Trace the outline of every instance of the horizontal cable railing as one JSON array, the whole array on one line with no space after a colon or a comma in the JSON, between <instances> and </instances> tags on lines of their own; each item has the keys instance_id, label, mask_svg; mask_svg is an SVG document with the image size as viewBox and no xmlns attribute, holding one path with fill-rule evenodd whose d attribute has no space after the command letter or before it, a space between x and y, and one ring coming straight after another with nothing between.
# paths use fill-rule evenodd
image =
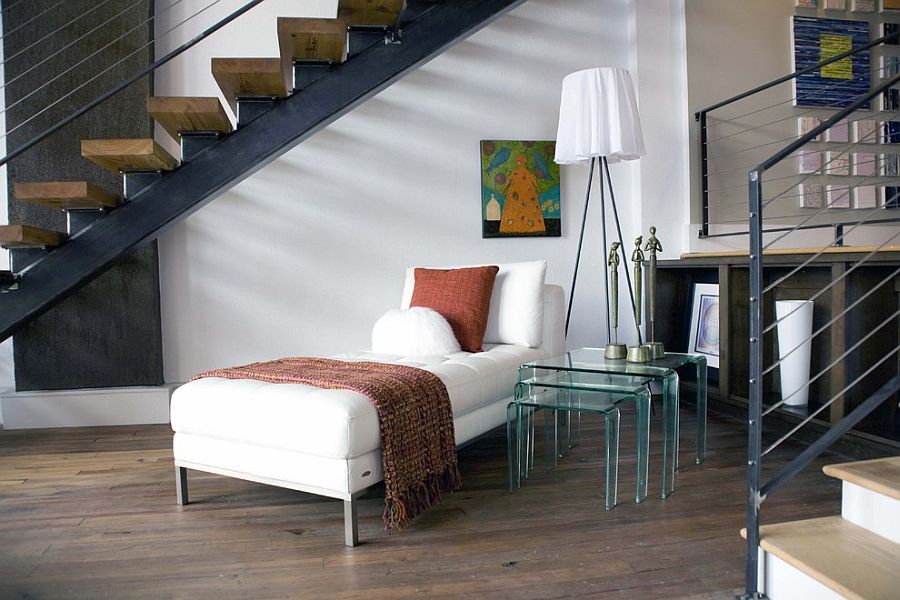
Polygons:
<instances>
[{"instance_id":1,"label":"horizontal cable railing","mask_svg":"<svg viewBox=\"0 0 900 600\"><path fill-rule=\"evenodd\" d=\"M851 111L819 132L832 133L807 137L802 144L792 144L848 106L859 87L871 89L895 78L900 68L900 58L884 50L900 40L900 31L896 31L707 107L694 113L699 125L699 195L701 222L699 234L702 239L750 234L745 205L748 186L744 174L770 157L774 148L791 147L787 153L779 153L778 167L768 174L766 204L778 204L764 233L769 248L782 242L784 235L771 240L768 234L832 228L837 239L840 229L866 219L858 213L877 207L886 210L877 217L881 224L900 220L900 172L900 91L888 86L884 94L874 94L865 101L867 113ZM866 57L840 77L825 79L813 90L796 83L830 66L837 68L862 56ZM884 60L879 65L872 59L873 53Z\"/></svg>"},{"instance_id":2,"label":"horizontal cable railing","mask_svg":"<svg viewBox=\"0 0 900 600\"><path fill-rule=\"evenodd\" d=\"M900 101L900 69L878 80L866 92L836 106L818 108L812 113L790 106L795 114L770 120L756 128L738 124L740 135L815 113L815 119L789 135L782 134L730 154L749 157L723 171L705 170L703 191L713 194L732 189L749 195L749 203L725 203L724 209L740 210L744 218L712 220L705 225L746 224L747 228L707 235L748 235L749 276L748 449L748 482L746 599L757 597L760 506L767 496L781 487L837 440L853 430L886 436L900 447L900 432L889 428L900 421L897 404L900 381L900 305L900 215L893 212L900 204L900 121L876 122L874 104ZM801 434L810 445L763 482L761 460L777 450L788 453ZM768 435L765 421L775 418L792 422L782 435ZM758 152L770 153L748 169L749 175L743 182L732 180ZM898 36L898 32L844 54L845 59ZM741 112L743 116L764 114L775 105L768 103L764 109ZM820 231L823 227L834 228L833 235ZM897 119L896 110L883 113ZM771 84L756 89L771 90ZM738 135L718 140L738 139Z\"/></svg>"},{"instance_id":3,"label":"horizontal cable railing","mask_svg":"<svg viewBox=\"0 0 900 600\"><path fill-rule=\"evenodd\" d=\"M0 160L0 166L6 165L9 161L18 156L138 81L182 54L266 0L250 0L197 35L168 53L126 77L113 86L25 142L8 151ZM85 87L138 53L149 48L161 38L170 34L223 0L212 0L160 34L152 41L144 43L125 56L115 56L114 62L44 105L38 107L29 115L8 128L0 137L7 138L10 134ZM79 66L86 63L142 27L150 26L160 13L171 9L184 0L176 0L132 28L121 34L88 56L81 58L61 73L47 80L21 98L5 106L2 112L6 114L18 104L64 76ZM85 37L81 36L69 43L68 47ZM90 33L96 32L102 25L92 29ZM121 16L127 9L115 15ZM37 15L26 22L36 20ZM42 12L51 11L55 6ZM13 83L12 79L4 84ZM115 16L104 23L112 21Z\"/></svg>"}]
</instances>

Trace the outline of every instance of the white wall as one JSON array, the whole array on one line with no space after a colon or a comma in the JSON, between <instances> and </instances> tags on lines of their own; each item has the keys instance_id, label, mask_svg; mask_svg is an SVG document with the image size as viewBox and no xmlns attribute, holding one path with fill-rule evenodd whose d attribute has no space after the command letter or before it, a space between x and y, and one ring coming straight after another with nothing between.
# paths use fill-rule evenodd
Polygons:
<instances>
[{"instance_id":1,"label":"white wall","mask_svg":"<svg viewBox=\"0 0 900 600\"><path fill-rule=\"evenodd\" d=\"M689 247L690 192L688 139L687 74L684 0L638 0L633 3L631 68L636 77L642 123L647 153L639 162L640 173L639 178L641 206L640 219L633 230L647 233L651 225L655 225L664 250L662 258L676 258Z\"/></svg>"},{"instance_id":2,"label":"white wall","mask_svg":"<svg viewBox=\"0 0 900 600\"><path fill-rule=\"evenodd\" d=\"M679 162L670 164L682 110L667 87L681 84L677 73L655 84L641 77L658 78L669 63L683 60L666 54L681 43L678 11L682 1L655 0L649 4L667 9L662 16L632 0L531 0L359 107L180 224L161 239L161 276L166 381L182 381L203 369L297 354L326 354L368 346L371 325L386 309L398 306L405 266L496 262L547 258L549 282L570 287L588 168L562 167L562 238L481 239L478 146L480 139L554 139L561 79L571 71L601 65L635 67L647 129L649 175L636 163L611 166L626 238L631 238L658 215L666 220L657 222L668 256L678 256L682 225L684 182L668 183ZM211 56L276 56L275 16L333 13L336 2L265 2L230 35L217 36L157 76L156 88L159 95L211 95L217 92L207 62ZM595 196L589 220L568 346L605 344L602 277L606 254L599 240L599 196ZM649 18L666 37L654 51L652 36L635 40L634 29ZM641 206L638 193L642 188L655 195L665 192L663 214ZM159 54L195 33L204 23L157 43ZM158 21L158 33L183 17L171 11ZM672 119L661 141L652 129ZM662 57L667 62L655 69L652 63ZM635 56L635 43L648 50Z\"/></svg>"}]
</instances>

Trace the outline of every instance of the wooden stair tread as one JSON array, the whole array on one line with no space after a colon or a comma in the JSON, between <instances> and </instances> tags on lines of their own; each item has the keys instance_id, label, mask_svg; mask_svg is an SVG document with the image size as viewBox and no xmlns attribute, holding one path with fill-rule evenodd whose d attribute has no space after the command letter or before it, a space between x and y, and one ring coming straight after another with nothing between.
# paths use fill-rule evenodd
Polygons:
<instances>
[{"instance_id":1,"label":"wooden stair tread","mask_svg":"<svg viewBox=\"0 0 900 600\"><path fill-rule=\"evenodd\" d=\"M288 89L280 58L212 58L211 67L212 74L232 110L237 113L236 96L269 96L280 98L288 96Z\"/></svg>"},{"instance_id":2,"label":"wooden stair tread","mask_svg":"<svg viewBox=\"0 0 900 600\"><path fill-rule=\"evenodd\" d=\"M149 97L147 103L148 113L178 142L180 132L218 132L226 134L232 132L232 125L221 103L217 97Z\"/></svg>"},{"instance_id":3,"label":"wooden stair tread","mask_svg":"<svg viewBox=\"0 0 900 600\"><path fill-rule=\"evenodd\" d=\"M826 475L840 479L900 501L900 456L886 458L829 465L825 466L823 470Z\"/></svg>"},{"instance_id":4,"label":"wooden stair tread","mask_svg":"<svg viewBox=\"0 0 900 600\"><path fill-rule=\"evenodd\" d=\"M16 182L14 186L14 194L17 199L31 203L57 209L84 209L111 208L117 206L120 201L119 196L87 181L69 181L67 182Z\"/></svg>"},{"instance_id":5,"label":"wooden stair tread","mask_svg":"<svg viewBox=\"0 0 900 600\"><path fill-rule=\"evenodd\" d=\"M152 139L148 138L141 139L116 139L82 140L81 144L82 156L104 168L114 172L173 170L178 166L178 161Z\"/></svg>"},{"instance_id":6,"label":"wooden stair tread","mask_svg":"<svg viewBox=\"0 0 900 600\"><path fill-rule=\"evenodd\" d=\"M405 4L405 0L338 0L338 16L344 19L351 25L372 25L389 27L397 24Z\"/></svg>"},{"instance_id":7,"label":"wooden stair tread","mask_svg":"<svg viewBox=\"0 0 900 600\"><path fill-rule=\"evenodd\" d=\"M17 224L18 225L4 225L0 226L0 245L4 248L36 248L57 246L61 244L65 238L64 234L54 231L42 229L30 226Z\"/></svg>"},{"instance_id":8,"label":"wooden stair tread","mask_svg":"<svg viewBox=\"0 0 900 600\"><path fill-rule=\"evenodd\" d=\"M880 536L837 516L768 525L760 527L760 547L847 598L872 600L896 598L900 566L900 546ZM742 535L746 538L746 530L742 530Z\"/></svg>"},{"instance_id":9,"label":"wooden stair tread","mask_svg":"<svg viewBox=\"0 0 900 600\"><path fill-rule=\"evenodd\" d=\"M297 18L279 17L277 23L278 38L282 69L286 81L291 81L292 64L294 60L329 60L339 64L347 58L347 21L341 18L328 19L324 18Z\"/></svg>"}]
</instances>

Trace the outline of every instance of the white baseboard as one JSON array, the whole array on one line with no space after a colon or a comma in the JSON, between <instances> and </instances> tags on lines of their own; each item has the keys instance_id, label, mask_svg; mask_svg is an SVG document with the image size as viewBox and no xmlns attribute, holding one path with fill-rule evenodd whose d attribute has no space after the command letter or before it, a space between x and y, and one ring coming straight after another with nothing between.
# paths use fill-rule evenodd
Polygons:
<instances>
[{"instance_id":1,"label":"white baseboard","mask_svg":"<svg viewBox=\"0 0 900 600\"><path fill-rule=\"evenodd\" d=\"M3 417L3 427L9 429L151 424L169 423L169 403L171 394L175 386L157 387L137 387L17 392L13 390L0 391L0 413Z\"/></svg>"}]
</instances>

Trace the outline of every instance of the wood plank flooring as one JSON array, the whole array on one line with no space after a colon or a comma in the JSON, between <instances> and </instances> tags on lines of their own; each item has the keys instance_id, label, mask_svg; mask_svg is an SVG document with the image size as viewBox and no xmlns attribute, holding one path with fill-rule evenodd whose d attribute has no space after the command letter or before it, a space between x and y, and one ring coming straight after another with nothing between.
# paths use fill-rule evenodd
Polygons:
<instances>
[{"instance_id":1,"label":"wood plank flooring","mask_svg":"<svg viewBox=\"0 0 900 600\"><path fill-rule=\"evenodd\" d=\"M535 469L521 490L507 492L505 428L499 428L459 451L464 487L399 533L382 532L383 487L377 485L360 501L360 547L343 547L342 502L297 492L189 471L192 505L176 507L170 431L167 426L114 427L0 432L0 598L215 598L349 598L384 599L421 598L599 598L731 598L743 584L744 543L738 532L745 522L745 434L742 424L710 415L707 462L693 465L694 412L683 407L681 467L672 497L660 500L661 409L654 414L649 498L634 504L634 416L623 411L618 507L603 511L600 420L584 418L581 444L572 449L553 472L544 469L539 416ZM820 466L847 459L825 456L763 505L764 523L839 514L840 482L822 475ZM798 449L790 446L768 456L767 471L784 464Z\"/></svg>"}]
</instances>

